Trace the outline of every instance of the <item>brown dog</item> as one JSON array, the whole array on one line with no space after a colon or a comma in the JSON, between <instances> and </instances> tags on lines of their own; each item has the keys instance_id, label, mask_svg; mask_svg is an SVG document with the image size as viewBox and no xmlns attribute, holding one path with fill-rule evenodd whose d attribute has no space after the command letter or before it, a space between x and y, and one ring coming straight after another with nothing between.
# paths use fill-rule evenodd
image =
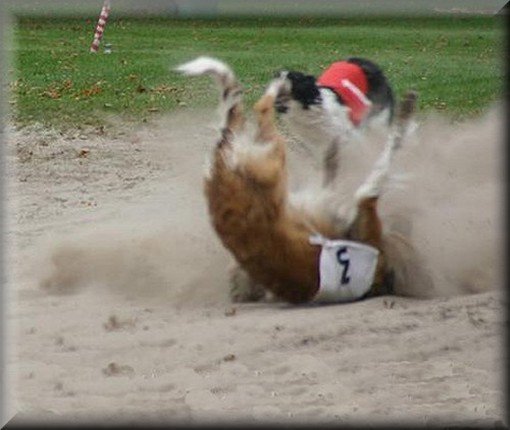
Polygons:
<instances>
[{"instance_id":1,"label":"brown dog","mask_svg":"<svg viewBox=\"0 0 510 430\"><path fill-rule=\"evenodd\" d=\"M286 153L286 141L276 130L274 104L282 80L278 78L271 82L266 91L254 107L256 122L255 132L251 134L242 109L242 91L231 69L223 63L213 58L201 57L176 69L188 75L212 75L220 85L224 124L221 129L221 136L214 148L210 169L205 180L205 189L212 224L222 242L253 281L264 286L278 297L291 303L300 303L312 301L351 300L366 296L384 293L391 289L392 270L387 263L381 222L377 212L378 199L386 181L394 152L398 149L416 102L416 94L410 93L401 105L396 124L380 157L369 176L356 192L356 214L345 229L330 215L322 212L312 213L299 210L290 205L288 195ZM360 250L366 262L357 266L373 268L356 272L356 263L348 254ZM327 177L335 176L336 165L326 170ZM343 285L327 285L327 278ZM327 249L333 249L333 264ZM366 287L351 287L357 282ZM339 274L328 275L328 270ZM340 291L331 293L331 287ZM357 247L356 243L367 245Z\"/></svg>"}]
</instances>

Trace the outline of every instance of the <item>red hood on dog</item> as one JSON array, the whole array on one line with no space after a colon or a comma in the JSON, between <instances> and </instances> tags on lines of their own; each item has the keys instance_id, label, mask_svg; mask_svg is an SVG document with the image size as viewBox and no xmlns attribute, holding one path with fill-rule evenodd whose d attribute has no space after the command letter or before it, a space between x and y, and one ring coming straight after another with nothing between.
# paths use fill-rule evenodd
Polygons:
<instances>
[{"instance_id":1,"label":"red hood on dog","mask_svg":"<svg viewBox=\"0 0 510 430\"><path fill-rule=\"evenodd\" d=\"M359 126L361 122L370 109L371 105L370 101L366 96L368 89L368 81L361 67L355 64L346 61L334 62L318 79L316 83L320 86L332 89L345 103L350 109L350 119L355 126Z\"/></svg>"}]
</instances>

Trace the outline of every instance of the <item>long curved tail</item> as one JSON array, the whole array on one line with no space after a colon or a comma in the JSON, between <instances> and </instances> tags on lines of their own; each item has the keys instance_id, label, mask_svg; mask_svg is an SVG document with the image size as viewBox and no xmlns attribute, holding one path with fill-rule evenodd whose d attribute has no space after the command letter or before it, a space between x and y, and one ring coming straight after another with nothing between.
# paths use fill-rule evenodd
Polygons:
<instances>
[{"instance_id":1,"label":"long curved tail","mask_svg":"<svg viewBox=\"0 0 510 430\"><path fill-rule=\"evenodd\" d=\"M232 70L228 65L217 59L205 56L201 56L189 62L180 65L174 70L188 76L194 76L209 75L214 78L220 89L220 108L222 131L237 132L244 128L245 120L242 104L242 88Z\"/></svg>"}]
</instances>

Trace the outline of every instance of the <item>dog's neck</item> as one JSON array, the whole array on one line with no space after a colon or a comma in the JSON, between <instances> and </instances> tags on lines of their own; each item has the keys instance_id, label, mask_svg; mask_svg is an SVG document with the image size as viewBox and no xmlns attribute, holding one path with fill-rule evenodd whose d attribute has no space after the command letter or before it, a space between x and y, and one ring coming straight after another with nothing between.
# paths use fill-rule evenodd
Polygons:
<instances>
[{"instance_id":1,"label":"dog's neck","mask_svg":"<svg viewBox=\"0 0 510 430\"><path fill-rule=\"evenodd\" d=\"M289 108L286 114L282 115L282 119L287 126L290 132L298 141L302 140L308 150L312 149L312 155L316 162L322 162L323 156L333 139L339 136L344 136L346 139L355 133L355 128L349 118L349 111L348 107L337 102L337 96L329 89L321 87L320 92L321 104L312 106L308 109L302 109L301 105L297 101L293 100L289 103Z\"/></svg>"}]
</instances>

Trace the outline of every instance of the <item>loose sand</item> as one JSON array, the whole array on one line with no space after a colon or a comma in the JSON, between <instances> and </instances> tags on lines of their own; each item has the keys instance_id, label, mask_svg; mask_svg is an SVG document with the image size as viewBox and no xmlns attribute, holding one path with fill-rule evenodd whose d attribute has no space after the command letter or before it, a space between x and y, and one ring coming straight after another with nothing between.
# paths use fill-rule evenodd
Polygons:
<instances>
[{"instance_id":1,"label":"loose sand","mask_svg":"<svg viewBox=\"0 0 510 430\"><path fill-rule=\"evenodd\" d=\"M504 357L502 345L504 321L500 250L504 234L501 213L503 177L501 133L503 124L496 107L479 119L454 126L438 117L422 117L419 129L397 160L397 174L405 174L383 198L381 212L386 223L414 224L408 231L424 255L424 267L435 281L434 291L420 292L419 285L409 285L409 293L429 296L425 300L414 297L381 297L350 304L294 307L281 303L230 304L227 271L232 261L209 226L202 190L204 160L215 137L211 112L184 110L142 129L127 129L115 139L89 133L68 137L40 129L8 132L6 170L7 223L5 253L9 294L6 319L11 335L5 341L8 355L11 408L19 412L14 421L185 423L406 423L491 424L504 422ZM343 155L339 207L356 184L375 153L368 144L347 147ZM293 188L316 183L315 165L302 147L293 144L290 154Z\"/></svg>"}]
</instances>

